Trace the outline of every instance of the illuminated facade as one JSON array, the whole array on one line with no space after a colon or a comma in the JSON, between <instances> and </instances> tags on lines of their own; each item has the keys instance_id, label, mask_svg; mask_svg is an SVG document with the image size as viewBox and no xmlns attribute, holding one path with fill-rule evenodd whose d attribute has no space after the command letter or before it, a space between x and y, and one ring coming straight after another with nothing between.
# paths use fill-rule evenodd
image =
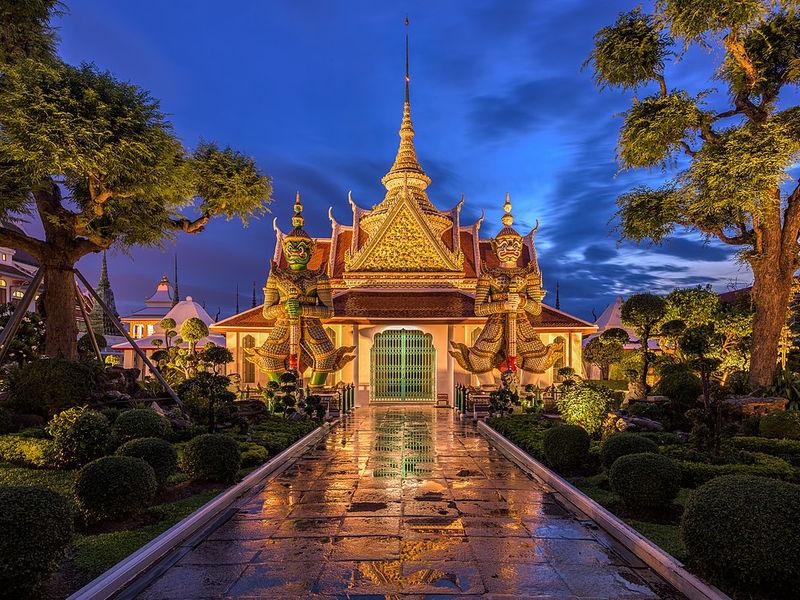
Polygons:
<instances>
[{"instance_id":1,"label":"illuminated facade","mask_svg":"<svg viewBox=\"0 0 800 600\"><path fill-rule=\"evenodd\" d=\"M477 384L479 380L449 350L474 346L493 315L476 313L476 292L480 287L481 275L504 268L494 250L495 239L479 236L483 217L472 223L461 223L462 199L448 210L439 210L427 196L430 179L417 160L407 85L398 150L393 165L381 181L386 191L382 200L371 208L363 208L349 195L350 214L347 223L340 223L329 209L330 236L314 239L313 252L306 268L324 273L330 286L333 314L320 320L334 347L355 347L355 360L329 376L327 384L356 383L356 403L452 400L454 383ZM551 384L559 367L569 366L582 373L582 336L597 330L592 324L540 303L545 292L538 288L536 301L541 310L520 311L529 350L536 335L536 351L542 350L541 372L522 372L522 383ZM265 343L276 323L259 305L212 325L212 331L226 335L226 346L232 351L244 386L266 383L267 377L246 358ZM541 282L532 232L520 237L521 251L514 267ZM275 225L276 241L272 260L279 269L287 269L283 248L286 235ZM496 369L488 376L500 376Z\"/></svg>"}]
</instances>

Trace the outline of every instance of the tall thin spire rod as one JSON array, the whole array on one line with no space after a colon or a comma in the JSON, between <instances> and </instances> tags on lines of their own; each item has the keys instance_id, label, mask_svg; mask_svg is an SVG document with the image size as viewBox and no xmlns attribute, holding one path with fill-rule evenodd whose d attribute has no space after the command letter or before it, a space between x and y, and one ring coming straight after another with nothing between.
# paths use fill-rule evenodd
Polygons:
<instances>
[{"instance_id":1,"label":"tall thin spire rod","mask_svg":"<svg viewBox=\"0 0 800 600\"><path fill-rule=\"evenodd\" d=\"M409 81L410 83L409 66L409 20L407 15L405 18L405 102L410 104Z\"/></svg>"}]
</instances>

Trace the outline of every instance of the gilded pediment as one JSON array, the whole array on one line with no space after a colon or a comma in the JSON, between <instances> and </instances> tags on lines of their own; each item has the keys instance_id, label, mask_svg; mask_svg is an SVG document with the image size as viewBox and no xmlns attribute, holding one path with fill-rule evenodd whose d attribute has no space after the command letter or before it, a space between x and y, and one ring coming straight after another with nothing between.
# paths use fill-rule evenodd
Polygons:
<instances>
[{"instance_id":1,"label":"gilded pediment","mask_svg":"<svg viewBox=\"0 0 800 600\"><path fill-rule=\"evenodd\" d=\"M438 221L446 217L440 213L436 215L440 219L428 219L410 193L404 190L382 221L377 229L364 246L352 254L348 252L345 258L345 271L365 272L463 272L463 254L458 247L454 253L441 240L441 231Z\"/></svg>"}]
</instances>

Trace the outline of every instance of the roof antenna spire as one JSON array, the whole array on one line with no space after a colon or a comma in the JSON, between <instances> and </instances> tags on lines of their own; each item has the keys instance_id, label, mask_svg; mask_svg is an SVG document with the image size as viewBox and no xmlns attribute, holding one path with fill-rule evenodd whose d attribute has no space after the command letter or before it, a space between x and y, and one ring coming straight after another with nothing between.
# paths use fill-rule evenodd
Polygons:
<instances>
[{"instance_id":1,"label":"roof antenna spire","mask_svg":"<svg viewBox=\"0 0 800 600\"><path fill-rule=\"evenodd\" d=\"M178 270L178 262L177 251L174 255L174 291L173 306L177 304L180 300L179 295Z\"/></svg>"},{"instance_id":2,"label":"roof antenna spire","mask_svg":"<svg viewBox=\"0 0 800 600\"><path fill-rule=\"evenodd\" d=\"M556 284L556 290L555 307L556 309L560 309L560 297L559 293L560 289L559 281L557 279Z\"/></svg>"},{"instance_id":3,"label":"roof antenna spire","mask_svg":"<svg viewBox=\"0 0 800 600\"><path fill-rule=\"evenodd\" d=\"M409 66L409 19L406 14L405 21L405 90L405 103L410 104L409 81L410 83Z\"/></svg>"}]
</instances>

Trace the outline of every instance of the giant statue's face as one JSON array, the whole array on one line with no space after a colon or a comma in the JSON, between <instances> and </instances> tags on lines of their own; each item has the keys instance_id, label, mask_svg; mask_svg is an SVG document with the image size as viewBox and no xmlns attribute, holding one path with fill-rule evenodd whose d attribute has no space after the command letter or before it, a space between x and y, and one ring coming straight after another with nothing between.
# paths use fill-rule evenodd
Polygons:
<instances>
[{"instance_id":1,"label":"giant statue's face","mask_svg":"<svg viewBox=\"0 0 800 600\"><path fill-rule=\"evenodd\" d=\"M516 262L522 254L522 238L518 237L505 236L496 239L494 245L496 255L501 262L506 263Z\"/></svg>"},{"instance_id":2,"label":"giant statue's face","mask_svg":"<svg viewBox=\"0 0 800 600\"><path fill-rule=\"evenodd\" d=\"M289 268L293 270L300 270L305 269L311 257L312 251L312 243L307 240L292 240L283 245L284 255L287 261Z\"/></svg>"}]
</instances>

